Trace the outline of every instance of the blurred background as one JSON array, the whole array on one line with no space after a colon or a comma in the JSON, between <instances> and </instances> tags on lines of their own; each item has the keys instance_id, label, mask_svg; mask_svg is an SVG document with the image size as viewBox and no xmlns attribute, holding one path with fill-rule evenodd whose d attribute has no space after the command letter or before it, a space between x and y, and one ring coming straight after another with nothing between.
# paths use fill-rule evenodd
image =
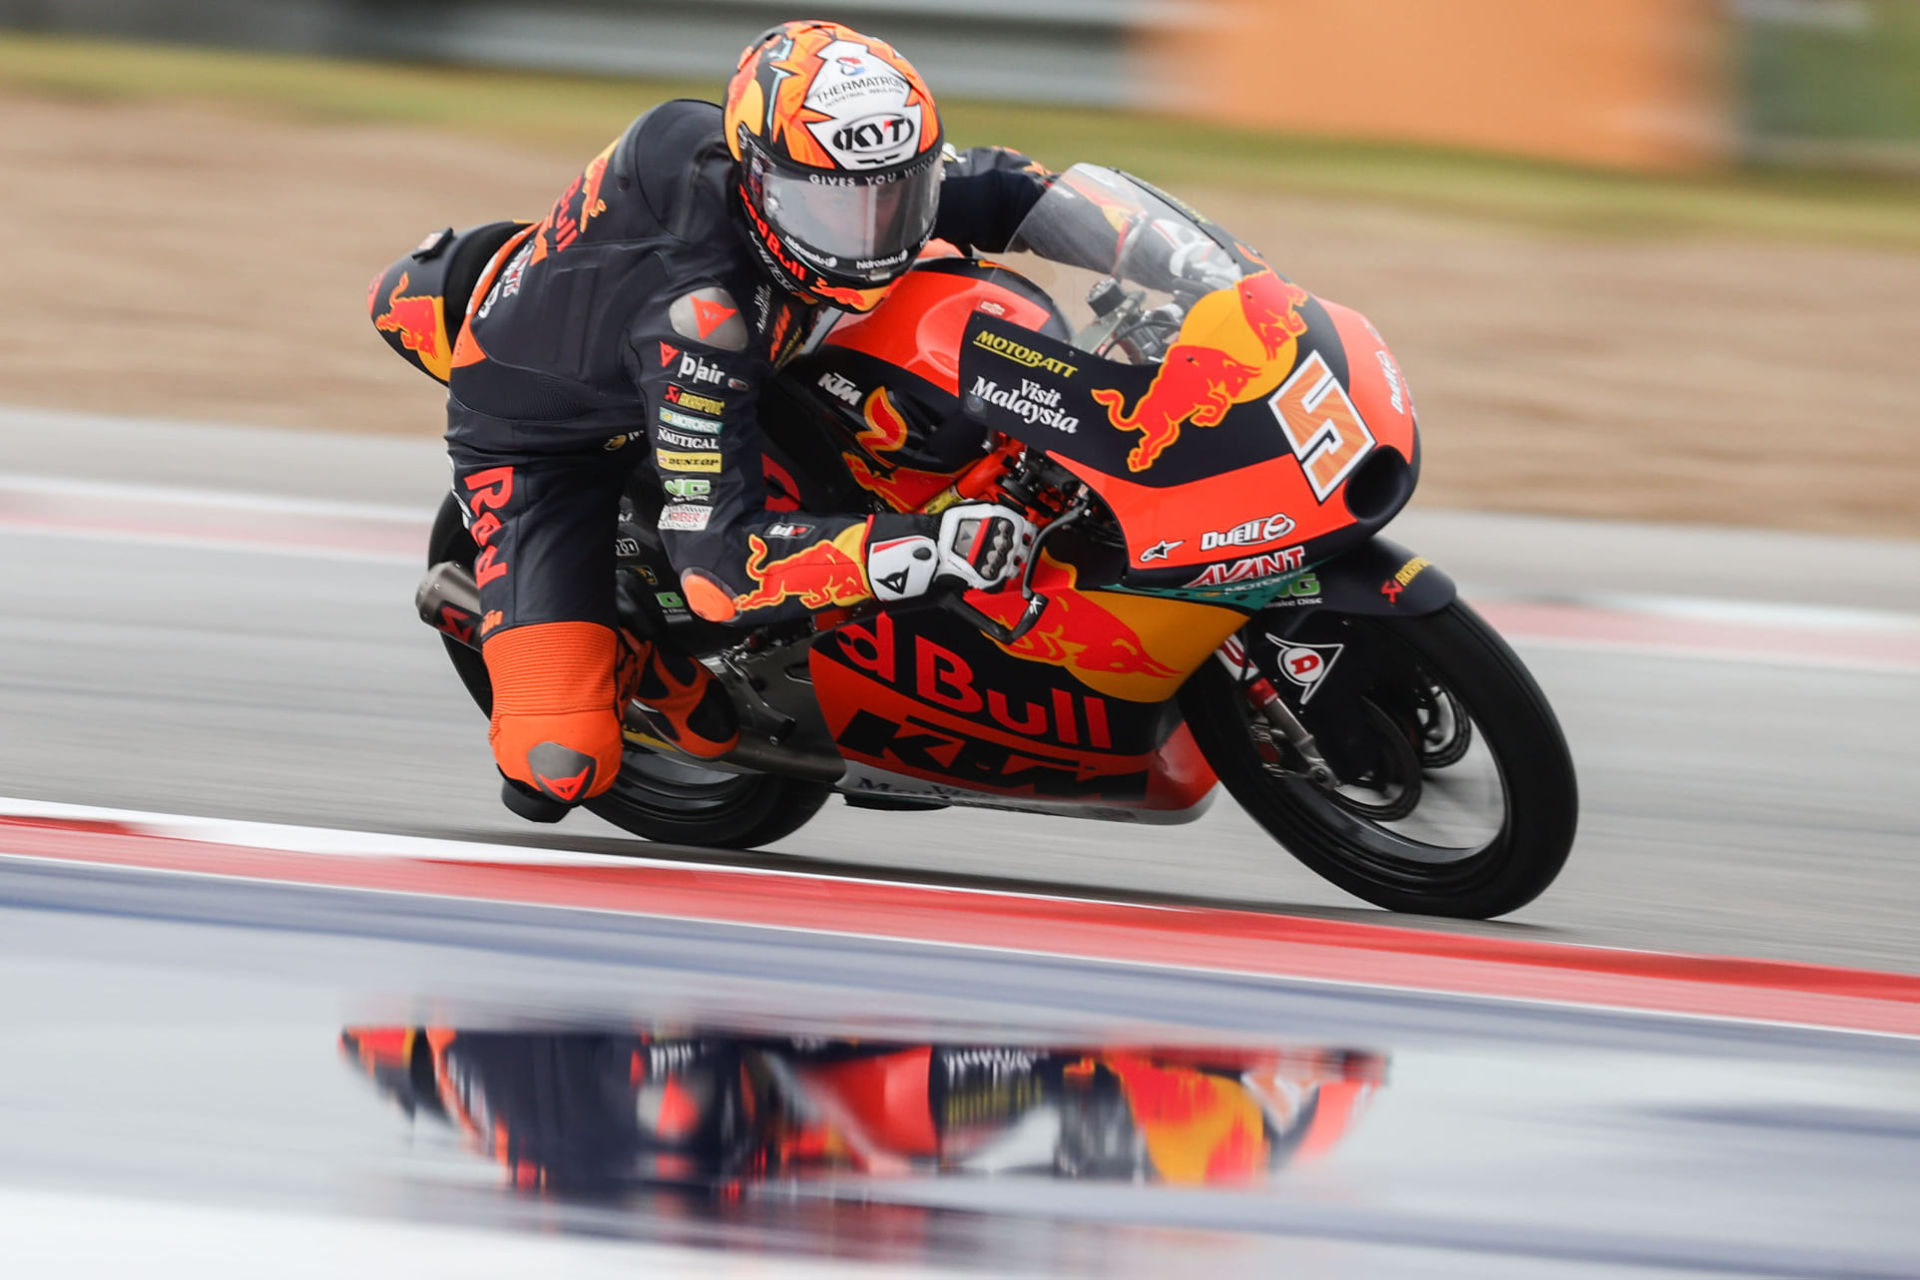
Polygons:
<instances>
[{"instance_id":1,"label":"blurred background","mask_svg":"<svg viewBox=\"0 0 1920 1280\"><path fill-rule=\"evenodd\" d=\"M822 12L889 38L922 68L946 108L954 141L1014 145L1058 167L1082 159L1123 166L1175 190L1263 250L1287 275L1368 314L1394 344L1419 398L1429 447L1421 504L1903 536L1920 535L1915 362L1920 313L1920 0L857 0ZM441 425L434 389L386 355L360 315L366 278L435 227L541 213L591 154L652 102L682 93L715 98L741 45L792 7L747 0L0 0L0 183L9 303L0 314L0 385L10 403L204 421L434 436Z\"/></svg>"},{"instance_id":2,"label":"blurred background","mask_svg":"<svg viewBox=\"0 0 1920 1280\"><path fill-rule=\"evenodd\" d=\"M362 0L0 0L0 1033L0 1268L7 1276L368 1275L835 1275L861 1260L1005 1273L1524 1277L1919 1274L1920 1040L1818 1035L1757 985L1739 1022L1556 1008L1485 977L1488 1000L1402 990L916 945L917 907L876 925L888 939L317 887L281 880L287 851L613 876L592 854L643 855L646 874L801 871L800 903L836 901L850 879L1028 891L1273 913L1277 938L1339 938L1341 921L1393 923L1407 973L1488 968L1426 932L1888 969L1881 998L1913 1028L1920 918L1920 606L1920 0ZM1392 536L1430 556L1519 648L1564 723L1580 775L1581 833L1564 877L1534 905L1495 923L1384 916L1311 875L1224 797L1195 828L1128 827L981 810L884 814L836 805L766 853L637 844L588 814L536 829L503 810L481 720L410 605L429 518L445 487L443 390L395 358L366 320L368 278L443 226L542 216L600 147L661 99L719 96L740 49L769 24L830 17L896 43L939 95L950 140L1128 168L1206 211L1306 288L1365 312L1389 340L1421 410L1422 486ZM619 1033L664 1026L779 1033L747 1048L793 1076L833 1038L977 1044L988 1073L1035 1046L1237 1047L1265 1072L1267 1181L1155 1196L1131 1164L1114 1187L929 1179L850 1184L845 1203L788 1194L564 1202L512 1168L505 1111L474 1152L431 1118L457 1092L406 1028L472 1031ZM225 842L265 842L254 880L138 872ZM291 1213L332 1213L365 1231L327 1236ZM1007 915L1008 931L1050 948L1041 917ZM1134 1113L1077 1109L1124 1135ZM749 1250L739 1270L716 1267L714 1244ZM825 1259L817 1270L771 1267L787 1251Z\"/></svg>"}]
</instances>

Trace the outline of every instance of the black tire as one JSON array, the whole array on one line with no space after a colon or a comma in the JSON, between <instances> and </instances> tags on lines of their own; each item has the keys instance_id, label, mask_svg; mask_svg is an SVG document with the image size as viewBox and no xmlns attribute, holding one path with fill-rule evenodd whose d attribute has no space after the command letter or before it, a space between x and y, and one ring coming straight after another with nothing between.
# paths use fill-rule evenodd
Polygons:
<instances>
[{"instance_id":1,"label":"black tire","mask_svg":"<svg viewBox=\"0 0 1920 1280\"><path fill-rule=\"evenodd\" d=\"M1345 617L1340 625L1374 652L1397 656L1381 666L1389 672L1412 672L1444 690L1468 715L1500 787L1498 827L1485 841L1457 849L1408 838L1368 816L1365 806L1339 798L1300 777L1276 775L1261 756L1252 705L1221 663L1209 663L1183 688L1180 704L1199 746L1227 789L1249 814L1296 858L1327 880L1368 902L1398 912L1481 919L1509 913L1534 899L1554 881L1569 854L1577 824L1577 787L1571 757L1557 720L1536 683L1504 641L1463 602L1456 601L1434 614L1408 618ZM1450 748L1430 753L1394 741L1382 759L1412 761L1426 779L1460 759ZM1384 688L1367 702L1370 722L1397 723L1379 709L1393 691Z\"/></svg>"},{"instance_id":2,"label":"black tire","mask_svg":"<svg viewBox=\"0 0 1920 1280\"><path fill-rule=\"evenodd\" d=\"M605 821L650 841L705 847L752 849L783 839L807 823L832 795L832 788L816 782L762 774L738 774L705 768L629 745L619 777L611 789L583 806ZM478 551L467 533L458 501L449 493L436 516L428 547L428 567L451 560L470 568ZM487 669L478 652L445 636L441 637L454 668L483 715L491 715L492 689Z\"/></svg>"}]
</instances>

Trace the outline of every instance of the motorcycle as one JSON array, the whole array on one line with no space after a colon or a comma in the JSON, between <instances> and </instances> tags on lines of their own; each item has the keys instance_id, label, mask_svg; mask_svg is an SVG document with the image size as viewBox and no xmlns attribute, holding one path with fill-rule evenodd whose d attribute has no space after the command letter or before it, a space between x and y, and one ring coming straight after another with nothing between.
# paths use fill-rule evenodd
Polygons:
<instances>
[{"instance_id":1,"label":"motorcycle","mask_svg":"<svg viewBox=\"0 0 1920 1280\"><path fill-rule=\"evenodd\" d=\"M665 499L648 468L633 477L616 537L622 622L701 657L732 695L744 723L739 747L723 760L694 760L629 718L628 751L615 787L587 805L604 820L652 840L746 849L795 832L837 791L854 807L893 811L972 806L1146 824L1196 820L1221 786L1296 859L1341 888L1388 910L1481 919L1511 912L1546 890L1565 863L1578 822L1575 771L1555 714L1522 663L1429 560L1379 535L1413 493L1421 457L1412 394L1389 349L1366 317L1288 282L1243 242L1152 186L1117 171L1081 164L1060 175L1004 253L974 258L934 247L873 312L825 321L762 394L773 509L937 511L959 500L988 498L1027 510L1041 530L1018 589L824 612L805 622L743 630L703 622L688 609L654 526ZM477 649L473 543L451 495L440 510L417 603L483 711L492 697ZM783 579L818 575L818 546L782 560L749 562L755 588L778 600Z\"/></svg>"},{"instance_id":2,"label":"motorcycle","mask_svg":"<svg viewBox=\"0 0 1920 1280\"><path fill-rule=\"evenodd\" d=\"M424 1115L459 1129L470 1147L502 1165L516 1187L543 1192L612 1192L639 1187L666 1187L731 1195L765 1184L825 1183L844 1178L909 1179L1020 1177L1182 1186L1258 1187L1290 1164L1322 1157L1343 1139L1387 1080L1387 1059L1368 1052L1314 1047L1283 1049L939 1043L742 1034L717 1028L610 1027L534 1031L397 1025L344 1027L338 1042L344 1058L410 1118Z\"/></svg>"}]
</instances>

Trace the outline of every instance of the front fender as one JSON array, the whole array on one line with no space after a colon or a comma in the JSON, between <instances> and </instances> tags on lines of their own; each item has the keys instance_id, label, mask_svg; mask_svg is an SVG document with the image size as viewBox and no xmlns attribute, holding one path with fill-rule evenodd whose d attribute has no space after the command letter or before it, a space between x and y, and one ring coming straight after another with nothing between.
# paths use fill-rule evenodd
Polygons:
<instances>
[{"instance_id":1,"label":"front fender","mask_svg":"<svg viewBox=\"0 0 1920 1280\"><path fill-rule=\"evenodd\" d=\"M1394 541L1376 537L1314 567L1312 574L1320 588L1319 595L1275 601L1277 608L1291 605L1301 615L1320 611L1357 615L1384 616L1417 616L1436 612L1454 601L1458 589L1448 573Z\"/></svg>"}]
</instances>

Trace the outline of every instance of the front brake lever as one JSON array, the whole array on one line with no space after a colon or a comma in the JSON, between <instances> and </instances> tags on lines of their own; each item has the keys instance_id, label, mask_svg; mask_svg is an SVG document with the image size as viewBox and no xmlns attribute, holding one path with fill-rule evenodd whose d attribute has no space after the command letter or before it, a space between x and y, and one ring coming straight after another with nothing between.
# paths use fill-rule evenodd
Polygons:
<instances>
[{"instance_id":1,"label":"front brake lever","mask_svg":"<svg viewBox=\"0 0 1920 1280\"><path fill-rule=\"evenodd\" d=\"M1009 646L1018 642L1039 622L1050 602L1048 597L1033 588L1032 581L1043 544L1056 533L1087 515L1091 508L1091 497L1083 490L1081 495L1064 513L1038 530L1021 578L1020 590L1027 603L1020 618L1011 627L998 621L967 602L960 594L942 598L942 605L999 643Z\"/></svg>"}]
</instances>

